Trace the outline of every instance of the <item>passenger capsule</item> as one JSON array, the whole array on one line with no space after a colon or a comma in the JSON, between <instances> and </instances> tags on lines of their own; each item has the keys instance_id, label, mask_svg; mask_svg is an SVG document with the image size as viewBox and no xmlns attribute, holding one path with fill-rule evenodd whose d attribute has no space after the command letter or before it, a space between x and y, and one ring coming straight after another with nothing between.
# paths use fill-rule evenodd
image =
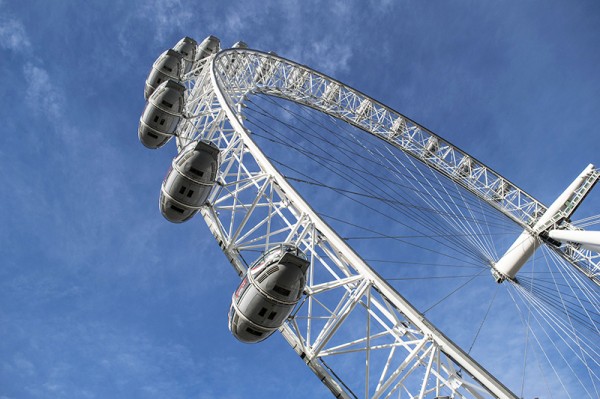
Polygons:
<instances>
[{"instance_id":1,"label":"passenger capsule","mask_svg":"<svg viewBox=\"0 0 600 399\"><path fill-rule=\"evenodd\" d=\"M163 181L159 203L161 212L166 219L174 223L179 223L189 220L205 203L215 182L219 163L219 149L213 143L202 141L192 143L183 149L173 161L172 166Z\"/></svg>"},{"instance_id":2,"label":"passenger capsule","mask_svg":"<svg viewBox=\"0 0 600 399\"><path fill-rule=\"evenodd\" d=\"M196 55L197 47L198 46L196 40L186 36L179 41L173 48L173 50L181 54L183 58L183 73L186 73L190 71L194 63Z\"/></svg>"},{"instance_id":3,"label":"passenger capsule","mask_svg":"<svg viewBox=\"0 0 600 399\"><path fill-rule=\"evenodd\" d=\"M268 251L251 265L239 286L232 297L232 303L229 313L229 328L233 335L239 340L246 343L260 342L268 337L284 323L302 296L306 283L306 274L310 263L304 253L294 245L282 244Z\"/></svg>"},{"instance_id":4,"label":"passenger capsule","mask_svg":"<svg viewBox=\"0 0 600 399\"><path fill-rule=\"evenodd\" d=\"M178 83L172 80L167 80L160 84L148 99L139 123L138 136L140 140L147 148L154 149L158 148L165 144L175 133L176 129L182 118L182 114L184 105L184 97L185 87Z\"/></svg>"},{"instance_id":5,"label":"passenger capsule","mask_svg":"<svg viewBox=\"0 0 600 399\"><path fill-rule=\"evenodd\" d=\"M157 87L163 82L169 79L179 81L183 73L183 55L172 49L170 49L159 56L159 58L154 63L146 81L144 93L145 99L147 100Z\"/></svg>"},{"instance_id":6,"label":"passenger capsule","mask_svg":"<svg viewBox=\"0 0 600 399\"><path fill-rule=\"evenodd\" d=\"M218 52L220 47L220 41L217 37L210 35L203 40L198 47L198 50L196 54L196 62L197 62L209 56Z\"/></svg>"}]
</instances>

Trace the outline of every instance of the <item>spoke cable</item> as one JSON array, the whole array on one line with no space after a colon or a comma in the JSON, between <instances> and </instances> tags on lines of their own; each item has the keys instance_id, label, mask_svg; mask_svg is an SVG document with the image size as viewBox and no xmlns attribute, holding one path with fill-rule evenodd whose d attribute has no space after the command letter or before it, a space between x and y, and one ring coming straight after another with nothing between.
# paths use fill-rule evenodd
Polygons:
<instances>
[{"instance_id":1,"label":"spoke cable","mask_svg":"<svg viewBox=\"0 0 600 399\"><path fill-rule=\"evenodd\" d=\"M387 227L398 226L410 230L413 234L396 231L381 231L321 212L319 216L371 234L345 234L343 240L392 240L456 261L460 264L417 262L408 260L366 259L371 263L406 265L410 267L440 267L481 269L474 275L390 276L387 281L438 280L468 279L425 310L424 315L487 271L491 262L498 259L497 239L518 234L519 227L494 206L475 196L450 176L440 173L427 163L417 165L415 158L390 145L374 146L356 132L358 127L327 114L330 123L326 124L314 116L314 110L302 106L297 113L270 96L259 96L284 113L283 119L263 106L259 101L248 100L254 106L246 111L246 123L256 129L251 135L286 150L267 159L290 172L282 175L289 181L330 191L391 223ZM567 396L571 395L547 352L554 349L582 388L592 398L589 388L598 396L598 368L600 364L599 336L600 294L581 273L567 263L557 248L544 246L531 260L532 271L522 271L517 281L509 282L507 290L525 328L526 337L521 385L521 396L524 391L530 335L544 356ZM334 179L321 181L300 171L285 159L294 157L290 150L305 157L317 167L332 172ZM471 352L487 320L499 289L498 285L467 352ZM575 356L586 369L591 384L586 385L568 360L570 355ZM572 222L580 228L600 224L600 214ZM288 141L279 131L280 127L293 136ZM539 269L535 262L539 257L547 269ZM542 369L537 351L533 350L538 366ZM527 307L526 317L517 299ZM428 239L428 245L422 245L420 239ZM544 373L547 392L552 396ZM537 335L534 326L543 332Z\"/></svg>"}]
</instances>

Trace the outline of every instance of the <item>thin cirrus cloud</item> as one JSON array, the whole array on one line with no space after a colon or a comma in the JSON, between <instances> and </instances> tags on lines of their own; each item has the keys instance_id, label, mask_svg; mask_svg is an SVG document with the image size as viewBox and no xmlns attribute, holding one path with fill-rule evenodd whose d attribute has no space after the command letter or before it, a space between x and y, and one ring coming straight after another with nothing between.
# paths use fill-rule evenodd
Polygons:
<instances>
[{"instance_id":1,"label":"thin cirrus cloud","mask_svg":"<svg viewBox=\"0 0 600 399\"><path fill-rule=\"evenodd\" d=\"M60 117L62 109L62 98L57 88L53 83L46 69L31 62L26 62L22 68L23 75L26 83L25 99L27 104L33 112L43 112L47 117L56 118ZM31 51L33 47L28 34L22 22L17 18L8 16L0 17L0 47L7 50L13 51L21 56L27 56Z\"/></svg>"},{"instance_id":2,"label":"thin cirrus cloud","mask_svg":"<svg viewBox=\"0 0 600 399\"><path fill-rule=\"evenodd\" d=\"M26 63L23 68L23 72L27 86L26 91L26 101L28 106L35 112L43 112L48 119L58 120L62 119L63 109L63 97L59 88L52 82L51 78L46 70L30 63Z\"/></svg>"},{"instance_id":3,"label":"thin cirrus cloud","mask_svg":"<svg viewBox=\"0 0 600 399\"><path fill-rule=\"evenodd\" d=\"M21 52L22 52L30 48L31 44L22 23L17 19L12 18L4 16L6 17L0 17L0 48Z\"/></svg>"},{"instance_id":4,"label":"thin cirrus cloud","mask_svg":"<svg viewBox=\"0 0 600 399\"><path fill-rule=\"evenodd\" d=\"M226 311L237 280L200 217L183 226L172 226L163 221L156 205L160 181L172 158L174 145L158 152L147 152L138 144L134 133L144 100L140 89L155 57L185 34L201 40L210 33L220 37L224 48L241 39L254 48L277 53L320 70L380 99L382 92L391 105L401 107L426 125L443 126L439 133L453 142L464 126L451 127L445 117L460 115L467 93L473 106L507 99L492 89L510 83L506 60L530 50L520 31L515 34L524 51L514 52L503 29L491 44L486 34L471 38L480 21L474 18L465 29L467 10L430 13L429 9L391 5L390 1L340 1L323 4L313 1L224 3L142 0L105 5L54 6L49 14L43 1L29 3L26 15L15 3L0 1L0 51L12 60L1 65L11 97L5 103L11 132L0 150L7 212L1 215L2 256L7 259L0 271L0 302L11 305L0 308L0 371L0 397L203 397L250 397L258 374L267 387L254 397L327 395L326 391L312 375L304 382L302 361L277 336L260 346L248 348L236 343L227 331ZM466 150L489 162L484 150L495 131L504 132L495 125L463 137L474 144ZM500 346L487 350L488 342L478 341L472 351L505 369L512 365ZM504 319L497 317L483 327L496 338ZM447 293L449 289L421 300L426 308ZM502 112L491 115L505 120L508 128L516 115ZM334 192L320 190L321 200L335 203ZM459 325L452 335L470 344L472 337L463 334ZM490 10L490 29L499 29L495 10ZM460 63L450 56L464 46L467 50ZM453 20L452 34L444 34L441 25ZM521 377L516 370L507 377L518 386ZM509 105L520 108L519 96L511 96ZM482 12L469 6L468 13L481 17ZM483 116L487 107L468 111ZM474 120L465 117L465 132ZM96 22L103 29L89 29ZM392 256L406 261L402 253ZM320 390L312 395L303 390Z\"/></svg>"},{"instance_id":5,"label":"thin cirrus cloud","mask_svg":"<svg viewBox=\"0 0 600 399\"><path fill-rule=\"evenodd\" d=\"M176 343L154 341L150 334L97 321L81 321L69 322L67 315L60 319L29 324L30 331L19 331L20 338L31 342L29 353L17 353L2 362L4 370L14 375L19 375L18 380L22 385L23 390L29 393L30 397L101 397L118 396L126 392L136 392L144 397L167 397L184 398L187 387L179 385L174 377L165 382L164 376L178 374L186 379L194 379L199 378L208 371L207 365L194 359L188 348ZM88 386L82 386L77 382L86 375L90 376ZM82 359L87 359L82 367L74 366ZM61 356L57 359L55 349L61 350ZM43 384L34 383L36 380L46 381ZM49 342L50 346L40 344Z\"/></svg>"}]
</instances>

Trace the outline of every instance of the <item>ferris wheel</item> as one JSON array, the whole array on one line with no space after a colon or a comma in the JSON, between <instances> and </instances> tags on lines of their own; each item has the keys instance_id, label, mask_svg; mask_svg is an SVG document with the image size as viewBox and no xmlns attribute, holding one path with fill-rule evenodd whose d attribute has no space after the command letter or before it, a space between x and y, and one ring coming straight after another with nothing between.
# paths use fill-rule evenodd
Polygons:
<instances>
[{"instance_id":1,"label":"ferris wheel","mask_svg":"<svg viewBox=\"0 0 600 399\"><path fill-rule=\"evenodd\" d=\"M492 305L500 288L512 303L497 305L520 325L527 338L525 352L533 346L542 350L519 358L524 369L543 368L532 364L550 365L547 389L557 392L557 397L597 397L600 390L600 253L600 233L582 229L598 223L598 216L572 223L572 215L600 177L600 170L589 164L549 208L480 161L405 116L337 80L274 54L249 49L242 41L223 51L217 38L210 36L199 44L187 37L157 59L146 82L145 96L148 101L140 122L139 138L146 147L158 148L175 136L179 152L162 184L160 204L163 215L172 222L184 222L199 212L225 255L242 280L233 297L229 320L231 332L243 342L259 342L277 330L335 397L486 398L522 398L524 381L509 384L486 364L484 368L470 353L487 320L500 317ZM460 295L466 285L480 286L482 281L494 290L489 305L469 304L483 309L482 321L475 323L462 320L469 307L458 301L459 311L439 305ZM437 328L437 321L449 318L476 331L468 350ZM499 332L494 329L494 341L486 341L502 354L511 346L515 331ZM413 305L410 290L429 290L433 303ZM398 263L418 270L420 286L415 288L410 277L402 277ZM434 282L443 278L465 277L456 287ZM456 268L475 268L475 274L458 277ZM512 360L497 359L498 367L514 368ZM395 281L410 284L401 295ZM432 309L443 310L430 321ZM551 360L548 352L556 352L559 361ZM428 277L422 271L435 263ZM530 263L534 269L518 274ZM440 276L440 269L453 275Z\"/></svg>"}]
</instances>

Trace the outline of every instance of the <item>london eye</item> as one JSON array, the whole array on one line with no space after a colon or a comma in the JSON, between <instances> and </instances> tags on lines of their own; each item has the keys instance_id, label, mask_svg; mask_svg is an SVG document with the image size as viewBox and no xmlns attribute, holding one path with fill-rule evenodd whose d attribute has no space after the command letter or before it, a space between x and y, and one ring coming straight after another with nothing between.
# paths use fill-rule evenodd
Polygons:
<instances>
[{"instance_id":1,"label":"london eye","mask_svg":"<svg viewBox=\"0 0 600 399\"><path fill-rule=\"evenodd\" d=\"M161 187L160 209L172 223L203 218L228 261L242 280L237 290L234 286L229 329L241 341L258 342L278 331L335 397L396 398L517 398L527 394L534 384L557 397L599 397L600 388L600 336L599 329L600 239L594 230L598 216L576 221L576 212L600 177L600 171L592 165L582 165L583 170L549 207L502 175L408 117L333 78L275 54L249 49L242 41L223 51L217 38L211 36L200 43L186 37L157 59L147 80L145 96L148 101L140 122L139 138L149 148L161 147L174 137L179 151Z\"/></svg>"}]
</instances>

